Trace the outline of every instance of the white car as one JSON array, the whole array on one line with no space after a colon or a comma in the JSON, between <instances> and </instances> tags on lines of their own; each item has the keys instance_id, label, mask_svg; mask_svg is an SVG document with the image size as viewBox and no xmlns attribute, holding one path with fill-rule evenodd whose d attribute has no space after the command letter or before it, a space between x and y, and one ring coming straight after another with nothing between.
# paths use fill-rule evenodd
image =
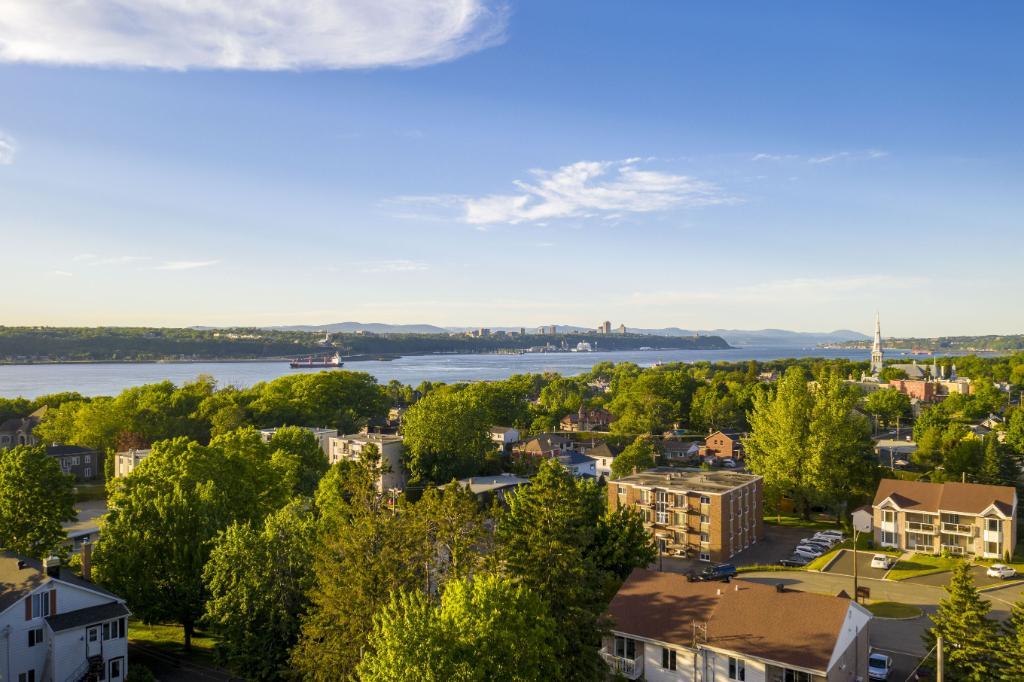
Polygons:
<instances>
[{"instance_id":1,"label":"white car","mask_svg":"<svg viewBox=\"0 0 1024 682\"><path fill-rule=\"evenodd\" d=\"M823 530L825 531L820 531L815 535L824 536L828 536L834 538L838 541L841 541L845 539L843 532L839 530Z\"/></svg>"},{"instance_id":2,"label":"white car","mask_svg":"<svg viewBox=\"0 0 1024 682\"><path fill-rule=\"evenodd\" d=\"M1014 577L1016 573L1015 569L1010 566L1003 564L994 564L988 568L986 572L987 576L995 578L1006 579Z\"/></svg>"},{"instance_id":3,"label":"white car","mask_svg":"<svg viewBox=\"0 0 1024 682\"><path fill-rule=\"evenodd\" d=\"M831 547L840 542L840 540L833 535L819 533L812 536L811 540L826 543Z\"/></svg>"},{"instance_id":4,"label":"white car","mask_svg":"<svg viewBox=\"0 0 1024 682\"><path fill-rule=\"evenodd\" d=\"M895 558L884 554L874 554L871 560L871 568L887 570L895 563Z\"/></svg>"},{"instance_id":5,"label":"white car","mask_svg":"<svg viewBox=\"0 0 1024 682\"><path fill-rule=\"evenodd\" d=\"M870 680L884 681L888 680L892 669L892 659L886 655L872 651L869 655L868 664L868 676Z\"/></svg>"},{"instance_id":6,"label":"white car","mask_svg":"<svg viewBox=\"0 0 1024 682\"><path fill-rule=\"evenodd\" d=\"M736 462L731 459L727 458L722 460L721 465L726 468L736 468L737 466Z\"/></svg>"}]
</instances>

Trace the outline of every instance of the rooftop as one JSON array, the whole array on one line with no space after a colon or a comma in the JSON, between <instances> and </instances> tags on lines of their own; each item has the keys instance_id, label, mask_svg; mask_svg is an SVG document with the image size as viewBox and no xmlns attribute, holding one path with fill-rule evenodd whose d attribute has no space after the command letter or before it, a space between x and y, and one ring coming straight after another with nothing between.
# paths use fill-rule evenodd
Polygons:
<instances>
[{"instance_id":1,"label":"rooftop","mask_svg":"<svg viewBox=\"0 0 1024 682\"><path fill-rule=\"evenodd\" d=\"M504 488L521 486L529 483L529 480L512 474L500 474L502 475L473 477L457 481L458 484L469 489L472 493L477 494L496 491Z\"/></svg>"},{"instance_id":2,"label":"rooftop","mask_svg":"<svg viewBox=\"0 0 1024 682\"><path fill-rule=\"evenodd\" d=\"M635 569L617 593L608 608L613 620L612 629L622 633L682 646L692 646L694 639L694 623L706 624L708 646L758 657L791 666L826 672L849 609L861 609L846 599L791 590L778 591L774 585L743 581L725 582L689 582L684 575ZM865 623L870 616L866 611L861 615Z\"/></svg>"},{"instance_id":3,"label":"rooftop","mask_svg":"<svg viewBox=\"0 0 1024 682\"><path fill-rule=\"evenodd\" d=\"M1016 499L1016 491L1014 487L955 482L936 483L890 479L881 479L872 505L877 506L889 497L901 510L937 513L941 510L971 514L980 514L991 505L995 504L1005 516L1012 514Z\"/></svg>"},{"instance_id":4,"label":"rooftop","mask_svg":"<svg viewBox=\"0 0 1024 682\"><path fill-rule=\"evenodd\" d=\"M364 443L375 443L380 444L399 443L403 440L402 436L393 434L367 433L339 435L335 438Z\"/></svg>"},{"instance_id":5,"label":"rooftop","mask_svg":"<svg viewBox=\"0 0 1024 682\"><path fill-rule=\"evenodd\" d=\"M617 479L613 483L634 485L649 488L657 488L677 492L687 492L692 491L714 493L724 493L762 478L756 475L723 470L707 471L696 469L685 469L670 467L656 467Z\"/></svg>"},{"instance_id":6,"label":"rooftop","mask_svg":"<svg viewBox=\"0 0 1024 682\"><path fill-rule=\"evenodd\" d=\"M24 557L8 551L0 551L0 613L19 601L23 595L27 594L48 580L41 561ZM59 580L94 591L117 599L114 595L92 583L81 578L62 565L59 570Z\"/></svg>"},{"instance_id":7,"label":"rooftop","mask_svg":"<svg viewBox=\"0 0 1024 682\"><path fill-rule=\"evenodd\" d=\"M74 455L93 454L97 452L95 449L76 445L50 445L45 447L47 455L54 456L63 456Z\"/></svg>"}]
</instances>

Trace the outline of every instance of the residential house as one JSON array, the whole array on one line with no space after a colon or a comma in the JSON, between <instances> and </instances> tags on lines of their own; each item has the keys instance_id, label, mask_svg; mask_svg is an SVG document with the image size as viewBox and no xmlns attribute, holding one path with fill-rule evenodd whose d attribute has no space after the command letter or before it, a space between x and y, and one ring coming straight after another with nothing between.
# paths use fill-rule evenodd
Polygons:
<instances>
[{"instance_id":1,"label":"residential house","mask_svg":"<svg viewBox=\"0 0 1024 682\"><path fill-rule=\"evenodd\" d=\"M873 525L873 511L872 507L868 505L864 505L855 509L852 513L852 523L853 529L859 533L871 533Z\"/></svg>"},{"instance_id":2,"label":"residential house","mask_svg":"<svg viewBox=\"0 0 1024 682\"><path fill-rule=\"evenodd\" d=\"M520 432L513 427L499 426L492 426L489 430L489 437L503 452L507 452L511 449L512 445L520 440Z\"/></svg>"},{"instance_id":3,"label":"residential house","mask_svg":"<svg viewBox=\"0 0 1024 682\"><path fill-rule=\"evenodd\" d=\"M115 454L115 477L119 478L129 475L138 465L141 461L150 455L152 449L131 449Z\"/></svg>"},{"instance_id":4,"label":"residential house","mask_svg":"<svg viewBox=\"0 0 1024 682\"><path fill-rule=\"evenodd\" d=\"M631 680L643 678L649 682L853 682L866 679L871 613L850 599L785 589L781 583L774 585L745 581L721 582L690 582L681 574L636 569L620 588L607 609L612 620L611 631L602 641L601 655L612 670Z\"/></svg>"},{"instance_id":5,"label":"residential house","mask_svg":"<svg viewBox=\"0 0 1024 682\"><path fill-rule=\"evenodd\" d=\"M594 439L589 442L579 444L578 449L581 453L594 460L594 471L597 476L604 476L607 480L611 475L611 465L617 455L605 441Z\"/></svg>"},{"instance_id":6,"label":"residential house","mask_svg":"<svg viewBox=\"0 0 1024 682\"><path fill-rule=\"evenodd\" d=\"M660 452L667 462L685 462L695 460L699 457L703 446L698 441L686 441L673 438L664 438L660 445Z\"/></svg>"},{"instance_id":7,"label":"residential house","mask_svg":"<svg viewBox=\"0 0 1024 682\"><path fill-rule=\"evenodd\" d=\"M342 460L357 461L364 449L371 445L376 447L380 455L381 466L385 469L378 483L378 491L403 490L407 481L407 474L403 461L404 446L402 436L388 434L361 433L333 437L329 439L328 461L332 465Z\"/></svg>"},{"instance_id":8,"label":"residential house","mask_svg":"<svg viewBox=\"0 0 1024 682\"><path fill-rule=\"evenodd\" d=\"M763 480L761 476L724 470L709 471L691 470L668 467L657 467L612 481L608 485L609 508L613 510L625 506L635 507L643 513L645 526L657 541L661 552L695 557L703 561L725 561L764 538L763 511Z\"/></svg>"},{"instance_id":9,"label":"residential house","mask_svg":"<svg viewBox=\"0 0 1024 682\"><path fill-rule=\"evenodd\" d=\"M76 482L83 482L102 481L104 477L103 460L102 454L95 449L74 445L52 445L46 447L46 454L58 461L63 472L74 476Z\"/></svg>"},{"instance_id":10,"label":"residential house","mask_svg":"<svg viewBox=\"0 0 1024 682\"><path fill-rule=\"evenodd\" d=\"M488 506L495 498L503 507L507 505L507 496L518 488L529 484L530 480L511 474L500 474L493 476L480 476L457 480L457 484L471 491L480 503ZM442 489L451 484L439 486Z\"/></svg>"},{"instance_id":11,"label":"residential house","mask_svg":"<svg viewBox=\"0 0 1024 682\"><path fill-rule=\"evenodd\" d=\"M0 679L15 682L81 682L85 680L124 681L128 675L127 627L129 612L124 600L61 566L61 561L54 556L42 562L0 550ZM91 548L83 551L83 574L88 576Z\"/></svg>"},{"instance_id":12,"label":"residential house","mask_svg":"<svg viewBox=\"0 0 1024 682\"><path fill-rule=\"evenodd\" d=\"M33 446L38 444L38 440L33 434L33 429L40 423L48 408L44 406L25 417L16 417L8 419L0 423L0 450L12 448L21 445Z\"/></svg>"},{"instance_id":13,"label":"residential house","mask_svg":"<svg viewBox=\"0 0 1024 682\"><path fill-rule=\"evenodd\" d=\"M939 483L881 479L873 503L873 533L875 543L881 546L933 554L948 551L953 554L997 559L1014 553L1017 536L1017 493L1014 487L955 482Z\"/></svg>"},{"instance_id":14,"label":"residential house","mask_svg":"<svg viewBox=\"0 0 1024 682\"><path fill-rule=\"evenodd\" d=\"M597 408L589 409L581 406L577 413L571 413L562 418L559 425L560 430L564 431L573 432L607 431L614 418L610 412L603 408Z\"/></svg>"},{"instance_id":15,"label":"residential house","mask_svg":"<svg viewBox=\"0 0 1024 682\"><path fill-rule=\"evenodd\" d=\"M562 465L567 468L572 475L578 478L585 477L596 478L597 476L595 460L582 453L575 450L568 450L560 454L555 456Z\"/></svg>"},{"instance_id":16,"label":"residential house","mask_svg":"<svg viewBox=\"0 0 1024 682\"><path fill-rule=\"evenodd\" d=\"M338 430L321 427L307 427L302 427L311 432L316 438L326 456L330 454L330 439L338 436ZM279 428L268 428L260 429L260 433L262 438L265 443L269 443Z\"/></svg>"},{"instance_id":17,"label":"residential house","mask_svg":"<svg viewBox=\"0 0 1024 682\"><path fill-rule=\"evenodd\" d=\"M743 448L741 440L742 433L736 432L729 432L717 431L706 436L704 446L699 453L701 457L710 456L714 456L723 459L729 458L737 460L743 456Z\"/></svg>"},{"instance_id":18,"label":"residential house","mask_svg":"<svg viewBox=\"0 0 1024 682\"><path fill-rule=\"evenodd\" d=\"M555 434L541 434L525 441L520 442L513 445L513 452L517 454L543 458L560 454L575 447L573 441L565 437Z\"/></svg>"}]
</instances>

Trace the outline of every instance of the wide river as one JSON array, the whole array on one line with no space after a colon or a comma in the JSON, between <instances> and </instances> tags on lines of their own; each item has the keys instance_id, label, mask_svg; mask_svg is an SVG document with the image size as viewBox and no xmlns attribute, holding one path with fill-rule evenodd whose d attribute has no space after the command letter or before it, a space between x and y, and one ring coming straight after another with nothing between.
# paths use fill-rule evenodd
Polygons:
<instances>
[{"instance_id":1,"label":"wide river","mask_svg":"<svg viewBox=\"0 0 1024 682\"><path fill-rule=\"evenodd\" d=\"M632 362L642 366L674 362L767 360L798 357L846 358L863 361L869 359L867 350L840 350L792 347L748 347L726 350L671 350L505 355L487 355L483 354L406 356L390 361L354 361L345 363L345 369L368 372L382 383L395 379L406 384L417 385L423 381L448 382L501 379L514 374L554 372L567 376L583 373L601 361ZM317 370L291 370L286 362L249 362L93 364L0 365L0 397L31 397L65 391L76 391L85 395L113 395L128 387L167 380L180 384L204 374L213 376L219 384L243 387L295 372Z\"/></svg>"}]
</instances>

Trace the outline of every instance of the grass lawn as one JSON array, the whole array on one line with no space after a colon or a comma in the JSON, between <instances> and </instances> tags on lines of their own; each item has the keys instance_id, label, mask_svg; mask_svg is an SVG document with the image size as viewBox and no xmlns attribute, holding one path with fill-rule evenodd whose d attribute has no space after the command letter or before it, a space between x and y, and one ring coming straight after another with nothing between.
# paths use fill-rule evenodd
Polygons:
<instances>
[{"instance_id":1,"label":"grass lawn","mask_svg":"<svg viewBox=\"0 0 1024 682\"><path fill-rule=\"evenodd\" d=\"M176 656L180 656L205 665L216 665L214 650L215 640L212 636L200 631L194 632L192 640L192 653L186 657L183 644L184 630L179 624L159 624L147 625L133 618L129 622L128 634L131 642L154 646Z\"/></svg>"},{"instance_id":2,"label":"grass lawn","mask_svg":"<svg viewBox=\"0 0 1024 682\"><path fill-rule=\"evenodd\" d=\"M839 527L831 517L826 517L822 515L813 515L811 520L806 520L794 515L766 515L763 518L765 524L784 527L804 528L812 530L833 530Z\"/></svg>"},{"instance_id":3,"label":"grass lawn","mask_svg":"<svg viewBox=\"0 0 1024 682\"><path fill-rule=\"evenodd\" d=\"M881 618L912 618L920 616L923 612L918 607L897 602L885 601L881 601L867 604L866 608L874 615Z\"/></svg>"},{"instance_id":4,"label":"grass lawn","mask_svg":"<svg viewBox=\"0 0 1024 682\"><path fill-rule=\"evenodd\" d=\"M1019 546L1016 552L1009 563L1001 559L984 559L978 558L974 560L974 563L986 566L990 566L997 563L1009 565L1015 569L1019 575L1024 575L1024 546Z\"/></svg>"},{"instance_id":5,"label":"grass lawn","mask_svg":"<svg viewBox=\"0 0 1024 682\"><path fill-rule=\"evenodd\" d=\"M962 559L950 557L935 556L922 554L916 554L909 560L899 561L889 573L887 577L892 580L903 580L914 577L946 571L951 571Z\"/></svg>"}]
</instances>

